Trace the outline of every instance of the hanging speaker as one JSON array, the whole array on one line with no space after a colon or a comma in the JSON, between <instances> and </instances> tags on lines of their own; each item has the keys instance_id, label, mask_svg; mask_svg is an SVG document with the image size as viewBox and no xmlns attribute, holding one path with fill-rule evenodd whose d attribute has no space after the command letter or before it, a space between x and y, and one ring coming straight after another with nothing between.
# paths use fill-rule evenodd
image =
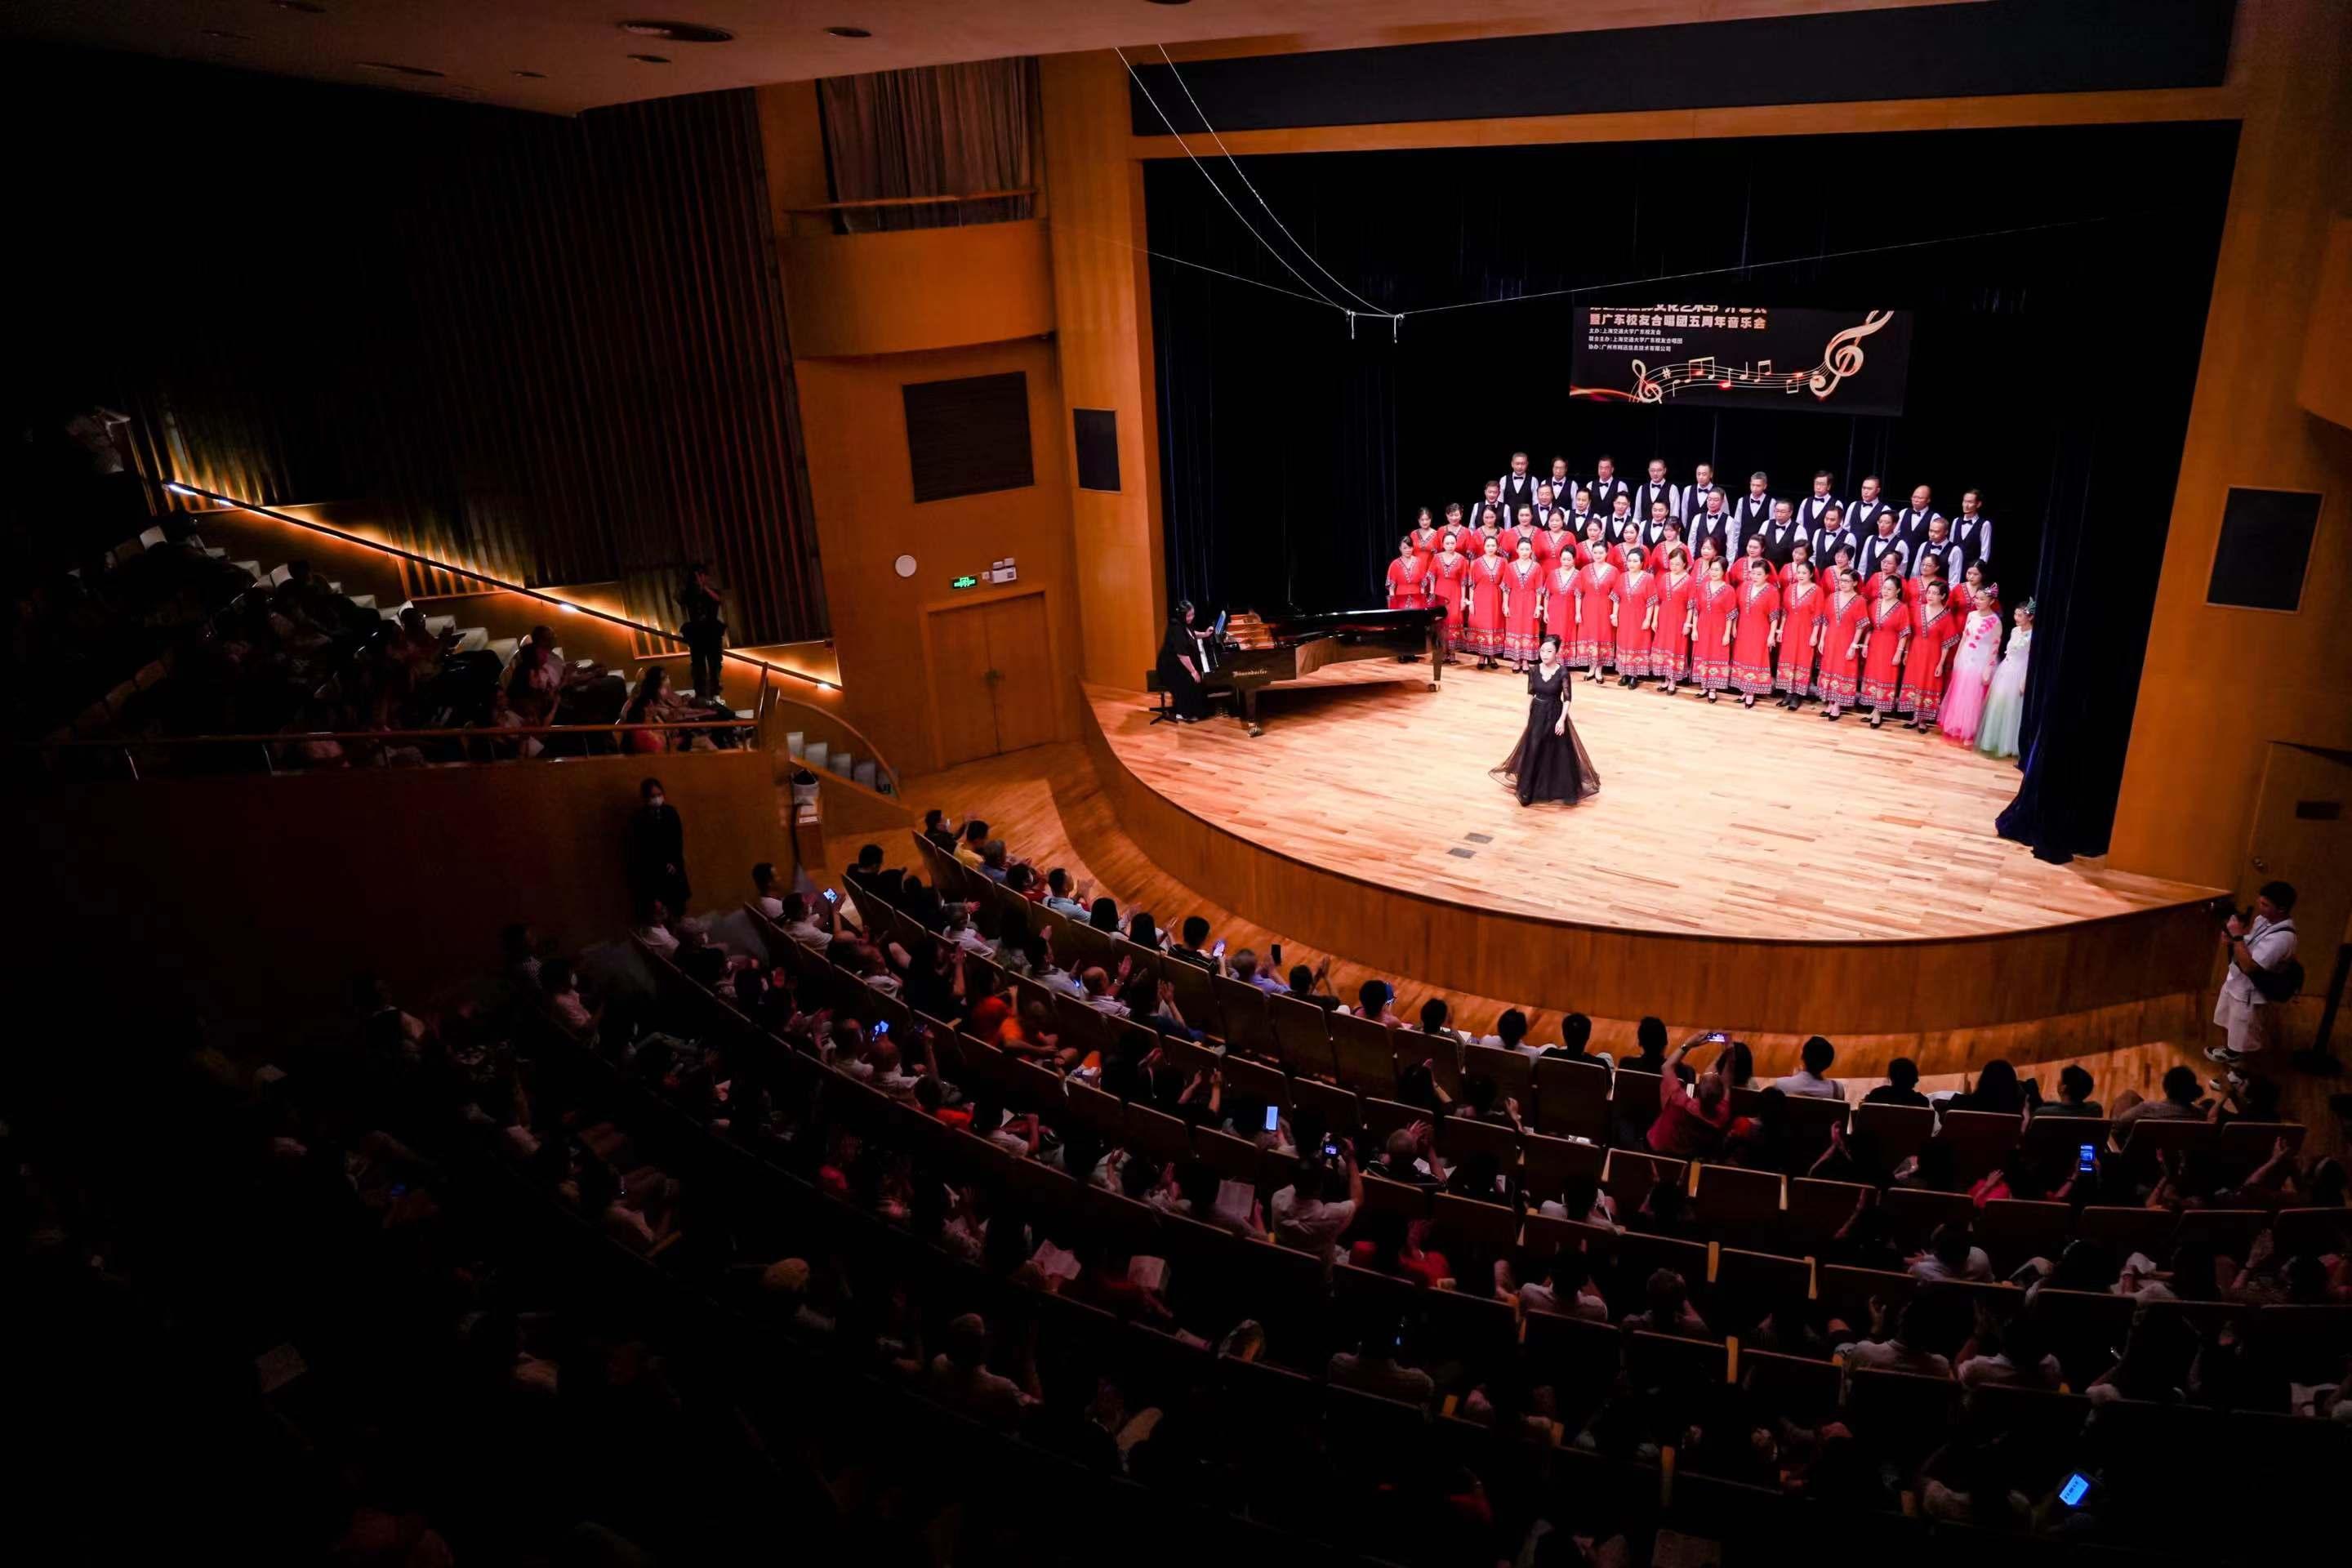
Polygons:
<instances>
[{"instance_id":1,"label":"hanging speaker","mask_svg":"<svg viewBox=\"0 0 2352 1568\"><path fill-rule=\"evenodd\" d=\"M1122 489L1115 410L1077 408L1073 411L1078 483L1081 489L1115 492Z\"/></svg>"}]
</instances>

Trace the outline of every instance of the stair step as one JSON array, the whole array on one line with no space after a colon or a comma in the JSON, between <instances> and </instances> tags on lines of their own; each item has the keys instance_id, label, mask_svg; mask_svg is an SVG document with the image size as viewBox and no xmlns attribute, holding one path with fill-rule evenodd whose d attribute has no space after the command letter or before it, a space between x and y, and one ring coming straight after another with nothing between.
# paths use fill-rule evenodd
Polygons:
<instances>
[{"instance_id":1,"label":"stair step","mask_svg":"<svg viewBox=\"0 0 2352 1568\"><path fill-rule=\"evenodd\" d=\"M803 731L793 731L787 732L784 738L788 755L791 759L799 760L803 757L805 743L805 736Z\"/></svg>"},{"instance_id":2,"label":"stair step","mask_svg":"<svg viewBox=\"0 0 2352 1568\"><path fill-rule=\"evenodd\" d=\"M455 651L462 653L483 651L488 647L489 638L486 628L476 626L462 629Z\"/></svg>"},{"instance_id":3,"label":"stair step","mask_svg":"<svg viewBox=\"0 0 2352 1568\"><path fill-rule=\"evenodd\" d=\"M806 743L802 755L803 763L810 772L823 772L827 768L830 747L827 742L816 741Z\"/></svg>"},{"instance_id":4,"label":"stair step","mask_svg":"<svg viewBox=\"0 0 2352 1568\"><path fill-rule=\"evenodd\" d=\"M456 628L456 617L453 614L443 616L428 616L425 622L428 632L436 637Z\"/></svg>"},{"instance_id":5,"label":"stair step","mask_svg":"<svg viewBox=\"0 0 2352 1568\"><path fill-rule=\"evenodd\" d=\"M831 755L828 763L831 773L845 778L852 778L855 758L851 753L845 752Z\"/></svg>"},{"instance_id":6,"label":"stair step","mask_svg":"<svg viewBox=\"0 0 2352 1568\"><path fill-rule=\"evenodd\" d=\"M877 764L870 759L856 762L851 775L854 782L869 789L877 787Z\"/></svg>"}]
</instances>

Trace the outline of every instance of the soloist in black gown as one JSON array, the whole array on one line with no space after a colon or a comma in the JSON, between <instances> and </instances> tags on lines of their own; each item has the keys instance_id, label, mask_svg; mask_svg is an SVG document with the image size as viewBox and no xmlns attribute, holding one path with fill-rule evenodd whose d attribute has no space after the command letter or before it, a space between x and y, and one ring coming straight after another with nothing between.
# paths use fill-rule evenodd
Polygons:
<instances>
[{"instance_id":1,"label":"soloist in black gown","mask_svg":"<svg viewBox=\"0 0 2352 1568\"><path fill-rule=\"evenodd\" d=\"M1493 776L1514 788L1522 805L1542 801L1576 802L1598 794L1601 781L1571 721L1566 721L1564 733L1554 734L1554 725L1567 720L1567 706L1570 699L1570 671L1563 662L1547 678L1538 663L1528 670L1529 713L1525 733Z\"/></svg>"}]
</instances>

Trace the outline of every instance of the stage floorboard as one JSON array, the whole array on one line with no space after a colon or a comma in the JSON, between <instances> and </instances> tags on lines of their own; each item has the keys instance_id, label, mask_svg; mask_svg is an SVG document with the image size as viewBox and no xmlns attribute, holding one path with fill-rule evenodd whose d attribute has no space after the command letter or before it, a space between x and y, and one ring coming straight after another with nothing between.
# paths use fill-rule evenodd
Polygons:
<instances>
[{"instance_id":1,"label":"stage floorboard","mask_svg":"<svg viewBox=\"0 0 2352 1568\"><path fill-rule=\"evenodd\" d=\"M1151 723L1143 694L1090 686L1087 694L1104 741L1132 777L1184 811L1280 857L1474 908L1616 929L1754 940L1861 941L1979 936L2068 924L2211 897L2215 889L2074 865L2053 867L1993 833L1993 820L2017 790L2017 768L1935 736L1783 711L1579 683L1570 711L1603 783L1586 803L1524 807L1489 772L1515 744L1528 714L1524 678L1452 666L1431 692L1423 666L1358 660L1261 695L1262 737L1223 716L1191 726Z\"/></svg>"}]
</instances>

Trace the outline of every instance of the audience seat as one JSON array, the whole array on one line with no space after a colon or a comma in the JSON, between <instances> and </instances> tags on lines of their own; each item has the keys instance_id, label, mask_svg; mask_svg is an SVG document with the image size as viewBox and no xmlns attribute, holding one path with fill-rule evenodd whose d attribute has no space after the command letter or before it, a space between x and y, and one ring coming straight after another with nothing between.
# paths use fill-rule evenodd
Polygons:
<instances>
[{"instance_id":1,"label":"audience seat","mask_svg":"<svg viewBox=\"0 0 2352 1568\"><path fill-rule=\"evenodd\" d=\"M1221 975L1211 978L1217 1006L1214 1014L1230 1051L1271 1061L1279 1055L1268 1015L1265 994L1256 985Z\"/></svg>"},{"instance_id":2,"label":"audience seat","mask_svg":"<svg viewBox=\"0 0 2352 1568\"><path fill-rule=\"evenodd\" d=\"M1282 1061L1293 1074L1334 1079L1337 1076L1325 1009L1289 996L1267 995L1265 1006Z\"/></svg>"},{"instance_id":3,"label":"audience seat","mask_svg":"<svg viewBox=\"0 0 2352 1568\"><path fill-rule=\"evenodd\" d=\"M1799 1177L1789 1180L1786 1189L1786 1207L1783 1216L1784 1232L1792 1247L1805 1254L1819 1255L1850 1221L1858 1206L1866 1206L1875 1190L1864 1184Z\"/></svg>"},{"instance_id":4,"label":"audience seat","mask_svg":"<svg viewBox=\"0 0 2352 1568\"><path fill-rule=\"evenodd\" d=\"M1553 1136L1577 1136L1599 1142L1608 1136L1612 1079L1611 1070L1597 1064L1551 1058L1536 1060L1532 1076L1536 1100L1535 1121L1539 1130Z\"/></svg>"},{"instance_id":5,"label":"audience seat","mask_svg":"<svg viewBox=\"0 0 2352 1568\"><path fill-rule=\"evenodd\" d=\"M1797 1425L1810 1426L1832 1417L1838 1410L1843 1386L1843 1371L1832 1362L1741 1347L1737 1354L1739 1383L1764 1410Z\"/></svg>"},{"instance_id":6,"label":"audience seat","mask_svg":"<svg viewBox=\"0 0 2352 1568\"><path fill-rule=\"evenodd\" d=\"M1971 1226L1977 1217L1976 1205L1968 1194L1895 1187L1881 1194L1880 1204L1902 1243L1911 1248L1922 1247L1937 1226L1947 1223Z\"/></svg>"},{"instance_id":7,"label":"audience seat","mask_svg":"<svg viewBox=\"0 0 2352 1568\"><path fill-rule=\"evenodd\" d=\"M1494 1081L1502 1096L1519 1100L1524 1117L1534 1121L1538 1104L1535 1089L1534 1061L1522 1051L1511 1048L1472 1044L1462 1047L1462 1069L1465 1076L1483 1076Z\"/></svg>"},{"instance_id":8,"label":"audience seat","mask_svg":"<svg viewBox=\"0 0 2352 1568\"><path fill-rule=\"evenodd\" d=\"M1936 1112L1929 1108L1864 1103L1853 1109L1852 1128L1858 1133L1866 1134L1874 1145L1882 1162L1889 1170L1905 1159L1918 1152L1936 1133Z\"/></svg>"},{"instance_id":9,"label":"audience seat","mask_svg":"<svg viewBox=\"0 0 2352 1568\"><path fill-rule=\"evenodd\" d=\"M1941 1441L1951 1418L1959 1391L1952 1379L1882 1369L1850 1368L1846 1376L1845 1417L1856 1435L1884 1462L1906 1471Z\"/></svg>"},{"instance_id":10,"label":"audience seat","mask_svg":"<svg viewBox=\"0 0 2352 1568\"><path fill-rule=\"evenodd\" d=\"M1528 1132L1521 1139L1523 1188L1533 1203L1557 1198L1570 1179L1588 1179L1598 1184L1605 1162L1605 1152L1599 1145Z\"/></svg>"},{"instance_id":11,"label":"audience seat","mask_svg":"<svg viewBox=\"0 0 2352 1568\"><path fill-rule=\"evenodd\" d=\"M2075 1215L2074 1235L2082 1239L2106 1243L2123 1253L2137 1251L2158 1257L2171 1240L2178 1225L2178 1216L2168 1210L2117 1205L2086 1205Z\"/></svg>"},{"instance_id":12,"label":"audience seat","mask_svg":"<svg viewBox=\"0 0 2352 1568\"><path fill-rule=\"evenodd\" d=\"M1605 1164L1605 1187L1623 1217L1643 1205L1653 1185L1662 1181L1682 1183L1689 1180L1689 1161L1622 1148L1610 1149Z\"/></svg>"},{"instance_id":13,"label":"audience seat","mask_svg":"<svg viewBox=\"0 0 2352 1568\"><path fill-rule=\"evenodd\" d=\"M1700 1163L1698 1167L1693 1209L1701 1224L1734 1237L1762 1237L1776 1233L1780 1223L1783 1200L1783 1179L1778 1173Z\"/></svg>"},{"instance_id":14,"label":"audience seat","mask_svg":"<svg viewBox=\"0 0 2352 1568\"><path fill-rule=\"evenodd\" d=\"M2023 1124L2020 1116L2004 1112L1946 1110L1941 1112L1936 1141L1949 1149L1955 1176L1963 1183L1973 1183L2008 1160L2021 1136Z\"/></svg>"},{"instance_id":15,"label":"audience seat","mask_svg":"<svg viewBox=\"0 0 2352 1568\"><path fill-rule=\"evenodd\" d=\"M1394 1044L1391 1030L1381 1024L1334 1011L1328 1021L1337 1076L1342 1085L1361 1094L1386 1097L1395 1094Z\"/></svg>"},{"instance_id":16,"label":"audience seat","mask_svg":"<svg viewBox=\"0 0 2352 1568\"><path fill-rule=\"evenodd\" d=\"M2068 1204L2001 1198L1987 1204L1977 1216L1976 1241L1985 1248L1997 1272L2006 1276L2032 1257L2056 1258L2071 1237L2074 1215Z\"/></svg>"}]
</instances>

